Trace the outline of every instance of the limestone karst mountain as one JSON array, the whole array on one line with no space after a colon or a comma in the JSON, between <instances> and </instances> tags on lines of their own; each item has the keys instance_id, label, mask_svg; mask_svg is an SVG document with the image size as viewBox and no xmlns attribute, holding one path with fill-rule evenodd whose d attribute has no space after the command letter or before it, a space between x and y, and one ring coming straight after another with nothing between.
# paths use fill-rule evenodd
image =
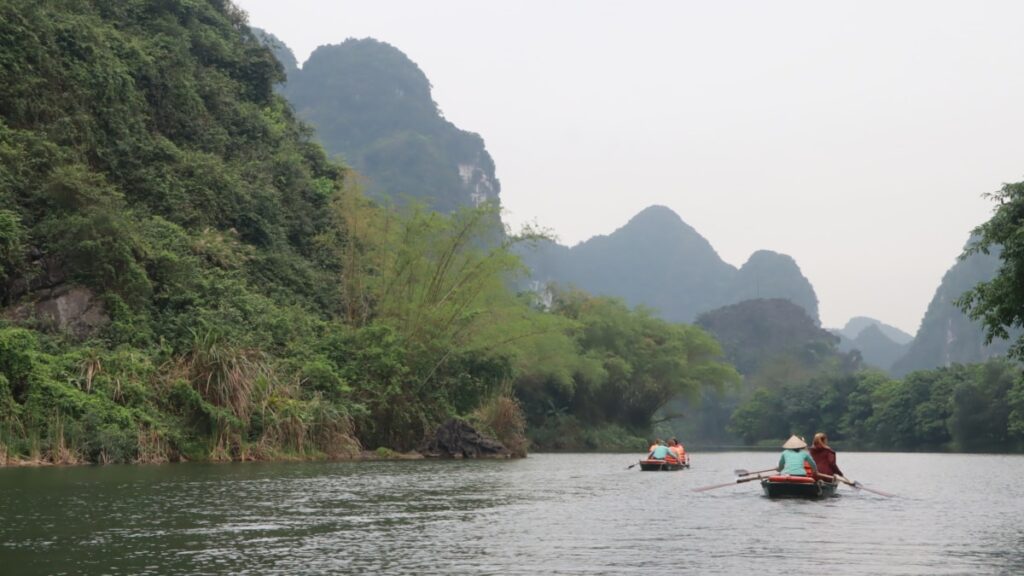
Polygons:
<instances>
[{"instance_id":1,"label":"limestone karst mountain","mask_svg":"<svg viewBox=\"0 0 1024 576\"><path fill-rule=\"evenodd\" d=\"M622 227L608 235L597 236L570 248L551 242L543 243L535 249L524 251L524 259L533 272L533 280L538 287L550 282L562 285L572 285L595 294L617 296L634 306L641 305L652 308L662 317L671 321L691 322L700 314L726 305L753 298L781 298L789 300L803 308L814 321L818 321L818 303L813 288L791 257L764 250L757 252L739 269L723 261L708 241L670 209L663 206L651 206L640 212Z\"/></svg>"},{"instance_id":2,"label":"limestone karst mountain","mask_svg":"<svg viewBox=\"0 0 1024 576\"><path fill-rule=\"evenodd\" d=\"M445 118L432 97L430 81L416 63L394 46L374 39L349 39L339 44L319 46L299 69L293 52L273 35L260 31L259 36L283 64L288 80L278 87L301 118L315 128L317 138L331 155L341 157L363 177L365 186L370 195L400 203L406 198L413 198L440 212L448 213L460 207L499 201L500 185L495 173L495 165L480 135L460 129Z\"/></svg>"},{"instance_id":3,"label":"limestone karst mountain","mask_svg":"<svg viewBox=\"0 0 1024 576\"><path fill-rule=\"evenodd\" d=\"M992 357L1004 355L1009 348L1009 341L999 340L986 344L983 328L979 322L971 319L955 305L955 301L966 291L980 282L987 281L994 277L1000 265L999 255L997 251L990 254L974 254L963 260L959 260L946 272L929 305L914 340L905 354L892 365L892 373L897 376L902 376L912 371L947 366L956 363L967 363L980 362ZM1011 332L1011 340L1015 339L1019 332Z\"/></svg>"}]
</instances>

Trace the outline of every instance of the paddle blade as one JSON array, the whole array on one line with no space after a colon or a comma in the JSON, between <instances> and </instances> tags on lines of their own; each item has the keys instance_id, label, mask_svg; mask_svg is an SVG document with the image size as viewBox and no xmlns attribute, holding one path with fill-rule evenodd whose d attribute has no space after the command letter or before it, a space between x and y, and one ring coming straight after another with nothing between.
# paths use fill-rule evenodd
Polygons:
<instances>
[{"instance_id":1,"label":"paddle blade","mask_svg":"<svg viewBox=\"0 0 1024 576\"><path fill-rule=\"evenodd\" d=\"M855 482L855 487L861 489L877 494L884 497L894 497L895 494L890 493L880 490L872 488L865 486L859 482Z\"/></svg>"},{"instance_id":2,"label":"paddle blade","mask_svg":"<svg viewBox=\"0 0 1024 576\"><path fill-rule=\"evenodd\" d=\"M856 490L861 490L861 489L886 497L893 497L896 495L884 491L871 488L864 485L858 481L852 481L842 476L837 475L836 477Z\"/></svg>"}]
</instances>

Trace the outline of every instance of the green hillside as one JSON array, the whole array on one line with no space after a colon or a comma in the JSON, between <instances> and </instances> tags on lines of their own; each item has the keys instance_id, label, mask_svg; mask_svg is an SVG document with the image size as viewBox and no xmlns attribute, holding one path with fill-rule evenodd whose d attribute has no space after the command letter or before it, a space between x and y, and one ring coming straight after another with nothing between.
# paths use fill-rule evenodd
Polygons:
<instances>
[{"instance_id":1,"label":"green hillside","mask_svg":"<svg viewBox=\"0 0 1024 576\"><path fill-rule=\"evenodd\" d=\"M673 395L732 377L713 340L696 328L666 325L617 304L603 304L615 317L580 313L592 306L584 297L576 307L548 310L508 289L522 265L510 250L517 240L502 229L494 201L441 214L411 201L400 208L384 208L365 199L350 169L331 162L276 89L284 79L281 66L246 26L244 15L228 2L210 1L42 3L18 0L0 4L0 462L142 462L347 456L360 449L414 449L452 417L468 419L521 455L525 451L524 416L513 392L531 386L543 397L577 391L569 413L602 414L600 422L581 421L582 430L603 427L622 435L646 433L653 413ZM625 376L618 370L639 353L655 359L670 351L674 358ZM378 88L351 77L343 88L350 95ZM616 343L633 341L653 348L617 350ZM357 139L366 133L351 124L345 131Z\"/></svg>"},{"instance_id":2,"label":"green hillside","mask_svg":"<svg viewBox=\"0 0 1024 576\"><path fill-rule=\"evenodd\" d=\"M431 95L431 84L422 70L397 48L374 39L350 39L339 44L318 47L300 69L290 49L270 34L262 33L261 37L284 64L288 79L280 89L301 118L316 128L317 137L329 154L342 158L359 172L370 195L401 203L405 197L414 198L443 213L487 202L498 202L500 190L494 163L479 135L461 130L445 119Z\"/></svg>"}]
</instances>

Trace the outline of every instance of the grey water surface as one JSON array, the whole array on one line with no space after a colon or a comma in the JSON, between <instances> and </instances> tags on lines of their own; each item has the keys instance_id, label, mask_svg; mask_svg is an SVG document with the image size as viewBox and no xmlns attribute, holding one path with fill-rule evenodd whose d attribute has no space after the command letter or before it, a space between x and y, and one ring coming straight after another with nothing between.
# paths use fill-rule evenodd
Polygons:
<instances>
[{"instance_id":1,"label":"grey water surface","mask_svg":"<svg viewBox=\"0 0 1024 576\"><path fill-rule=\"evenodd\" d=\"M768 500L754 481L698 494L691 488L730 481L736 468L754 470L773 466L777 455L761 452L694 453L691 470L658 474L626 469L636 458L620 454L539 454L515 461L433 461L130 466L0 469L0 574L645 574L1024 574L1024 456L875 453L840 453L839 462L849 478L898 495L892 499L843 487L836 498L818 502Z\"/></svg>"}]
</instances>

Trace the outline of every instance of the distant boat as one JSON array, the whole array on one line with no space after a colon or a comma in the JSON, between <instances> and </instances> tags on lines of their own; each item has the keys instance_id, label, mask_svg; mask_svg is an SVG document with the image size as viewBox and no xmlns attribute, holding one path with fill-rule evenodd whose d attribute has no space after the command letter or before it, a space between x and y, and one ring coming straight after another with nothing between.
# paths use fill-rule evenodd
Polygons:
<instances>
[{"instance_id":1,"label":"distant boat","mask_svg":"<svg viewBox=\"0 0 1024 576\"><path fill-rule=\"evenodd\" d=\"M795 498L814 499L834 496L838 485L838 481L829 482L824 480L816 480L810 477L802 476L775 475L764 478L760 481L765 494L770 498Z\"/></svg>"},{"instance_id":2,"label":"distant boat","mask_svg":"<svg viewBox=\"0 0 1024 576\"><path fill-rule=\"evenodd\" d=\"M685 461L681 463L675 460L671 461L660 459L643 459L639 461L640 469L642 471L676 471L691 467L690 466L689 457L687 456Z\"/></svg>"}]
</instances>

